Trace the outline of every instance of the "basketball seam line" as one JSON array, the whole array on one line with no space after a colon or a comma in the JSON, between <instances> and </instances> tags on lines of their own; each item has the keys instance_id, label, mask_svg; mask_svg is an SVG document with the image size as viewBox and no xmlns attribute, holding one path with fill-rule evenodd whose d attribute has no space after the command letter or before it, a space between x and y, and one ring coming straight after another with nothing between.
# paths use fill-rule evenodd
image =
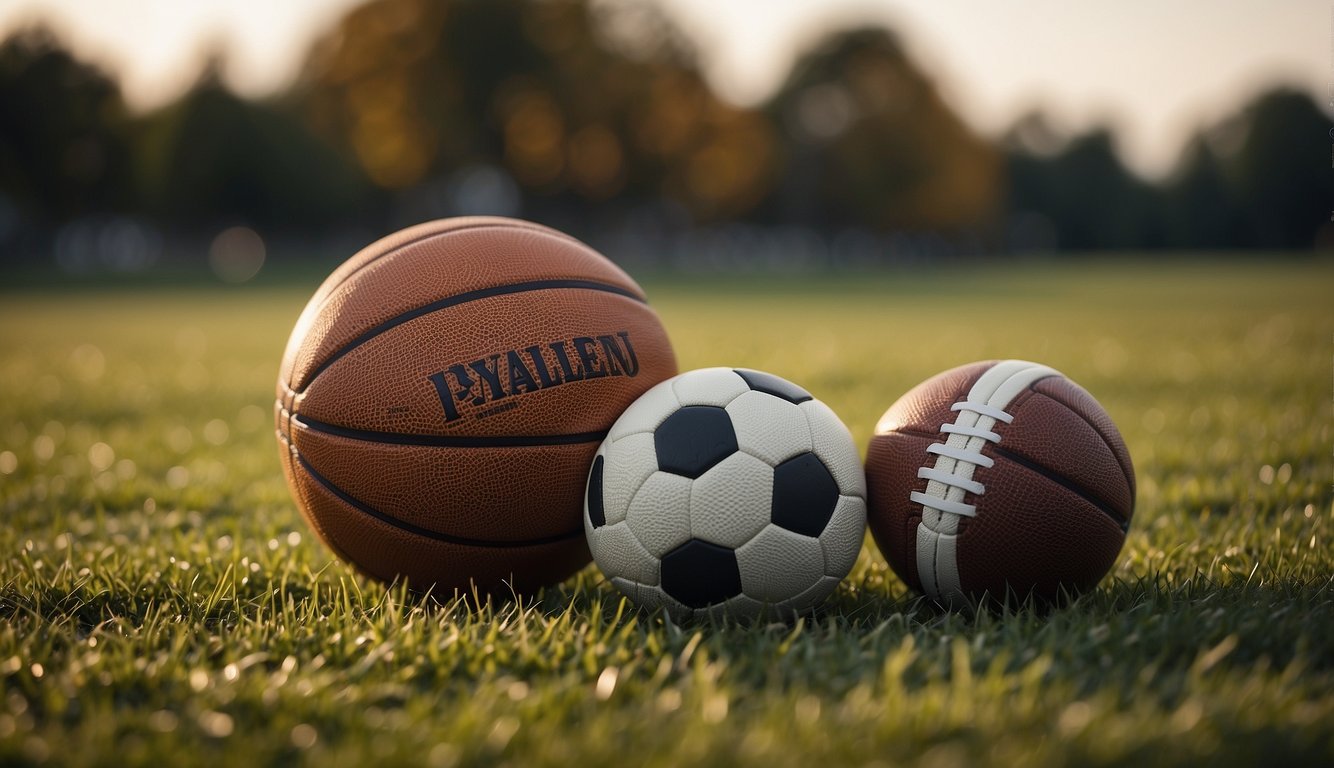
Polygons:
<instances>
[{"instance_id":1,"label":"basketball seam line","mask_svg":"<svg viewBox=\"0 0 1334 768\"><path fill-rule=\"evenodd\" d=\"M380 323L355 337L334 352L309 374L306 384L298 390L293 390L299 394L304 393L321 373L354 349L387 331L424 315L474 301L498 296L555 289L583 289L604 292L622 296L642 304L648 304L645 300L628 289L596 281L572 279L557 279L513 283L460 293L422 305Z\"/></svg>"},{"instance_id":2,"label":"basketball seam line","mask_svg":"<svg viewBox=\"0 0 1334 768\"><path fill-rule=\"evenodd\" d=\"M357 568L361 568L342 548L337 545L316 516L309 511L309 507L305 500L305 493L300 483L294 483L292 489L303 517L320 539L327 546L344 562L351 563ZM283 447L284 461L288 466L291 476L295 477L297 469L293 462L294 457L299 459L298 451L285 434L279 431L278 437Z\"/></svg>"},{"instance_id":3,"label":"basketball seam line","mask_svg":"<svg viewBox=\"0 0 1334 768\"><path fill-rule=\"evenodd\" d=\"M1108 504L1067 477L1045 468L1028 458L992 444L991 448L996 455L1036 473L1056 483L1091 504L1108 517L1124 532L1128 532L1130 521L1118 513ZM938 439L937 435L924 431L899 428L883 434L900 434L929 439Z\"/></svg>"},{"instance_id":4,"label":"basketball seam line","mask_svg":"<svg viewBox=\"0 0 1334 768\"><path fill-rule=\"evenodd\" d=\"M321 300L316 310L316 314L325 307L332 296L341 288L354 278L372 266L414 245L439 237L459 232L490 227L526 229L526 227L520 227L494 222L487 222L434 232L413 238L371 258L347 274L327 291ZM295 364L287 377L291 379L295 374ZM289 383L285 382L288 390L296 394Z\"/></svg>"},{"instance_id":5,"label":"basketball seam line","mask_svg":"<svg viewBox=\"0 0 1334 768\"><path fill-rule=\"evenodd\" d=\"M476 539L454 536L422 527L381 512L346 493L316 471L299 451L294 451L295 457L310 476L338 498L352 507L385 523L404 531L442 542L484 548L508 548L534 546L563 542L584 534L582 525L576 530L563 534L533 539L514 541L500 541Z\"/></svg>"},{"instance_id":6,"label":"basketball seam line","mask_svg":"<svg viewBox=\"0 0 1334 768\"><path fill-rule=\"evenodd\" d=\"M350 280L375 264L412 246L438 237L442 237L461 232L490 228L503 229L516 229L526 231L535 231L558 235L579 245L587 247L584 243L570 236L539 224L531 227L493 221L456 227L430 233L410 239L371 258L346 275L343 279L330 288L319 306L323 308L333 294Z\"/></svg>"},{"instance_id":7,"label":"basketball seam line","mask_svg":"<svg viewBox=\"0 0 1334 768\"><path fill-rule=\"evenodd\" d=\"M327 423L299 414L292 414L292 418L300 425L321 433L362 441L401 445L437 447L478 448L493 447L529 447L571 445L602 441L608 431L525 436L519 435L475 436L421 435L357 429Z\"/></svg>"}]
</instances>

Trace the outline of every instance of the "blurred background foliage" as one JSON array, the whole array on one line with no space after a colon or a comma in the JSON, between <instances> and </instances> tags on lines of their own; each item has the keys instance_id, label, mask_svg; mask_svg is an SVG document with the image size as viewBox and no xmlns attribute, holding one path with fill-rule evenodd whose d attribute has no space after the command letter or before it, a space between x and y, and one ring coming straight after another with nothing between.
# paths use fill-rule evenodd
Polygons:
<instances>
[{"instance_id":1,"label":"blurred background foliage","mask_svg":"<svg viewBox=\"0 0 1334 768\"><path fill-rule=\"evenodd\" d=\"M372 0L354 9L310 50L298 81L278 96L248 101L231 93L220 76L226 64L220 53L179 100L143 115L128 110L115 79L81 59L45 26L30 26L0 43L0 264L29 266L55 259L66 271L133 270L177 259L221 230L245 226L271 242L301 243L271 254L309 252L331 242L363 243L389 229L433 217L480 213L526 216L564 228L628 259L663 264L726 263L730 253L784 244L765 258L832 265L963 255L1112 250L1323 249L1334 244L1329 212L1334 181L1325 159L1330 119L1307 93L1274 89L1195 135L1170 175L1151 182L1126 169L1110 128L1065 136L1041 113L1026 115L1000 137L981 136L964 123L890 29L866 27L831 34L799 56L779 90L757 107L738 107L717 96L701 72L692 42L648 2L602 3L589 0Z\"/></svg>"}]
</instances>

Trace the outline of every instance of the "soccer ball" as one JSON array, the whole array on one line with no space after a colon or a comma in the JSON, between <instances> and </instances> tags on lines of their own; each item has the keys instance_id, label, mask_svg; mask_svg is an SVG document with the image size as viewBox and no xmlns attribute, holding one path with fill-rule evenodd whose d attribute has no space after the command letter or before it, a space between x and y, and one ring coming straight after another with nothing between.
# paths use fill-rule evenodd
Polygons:
<instances>
[{"instance_id":1,"label":"soccer ball","mask_svg":"<svg viewBox=\"0 0 1334 768\"><path fill-rule=\"evenodd\" d=\"M865 481L857 450L847 429L831 409L794 384L770 374L745 369L709 368L685 373L656 385L634 402L614 424L596 454L589 474L584 513L585 530L594 560L613 585L643 608L661 607L677 618L723 615L742 618L807 612L825 599L850 570L862 547L866 520Z\"/></svg>"}]
</instances>

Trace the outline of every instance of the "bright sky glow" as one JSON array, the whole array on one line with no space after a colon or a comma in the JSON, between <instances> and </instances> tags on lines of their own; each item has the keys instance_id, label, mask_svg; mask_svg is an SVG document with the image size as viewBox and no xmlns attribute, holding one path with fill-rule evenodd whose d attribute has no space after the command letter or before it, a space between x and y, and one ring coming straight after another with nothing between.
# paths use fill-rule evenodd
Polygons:
<instances>
[{"instance_id":1,"label":"bright sky glow","mask_svg":"<svg viewBox=\"0 0 1334 768\"><path fill-rule=\"evenodd\" d=\"M995 135L1028 109L1040 106L1070 130L1108 121L1117 128L1130 163L1145 173L1166 171L1186 137L1199 124L1225 115L1263 88L1281 82L1315 92L1328 108L1334 83L1334 6L1325 0L1090 1L1044 0L910 2L901 0L660 0L664 8L700 45L708 73L723 94L744 104L760 100L776 87L796 52L825 32L860 22L889 23L902 34L915 58L934 75L952 105L981 132ZM260 96L291 81L310 43L358 0L0 0L0 34L40 17L48 19L85 54L121 75L131 103L141 108L161 104L190 85L207 51L222 49L230 54L229 80L243 93Z\"/></svg>"}]
</instances>

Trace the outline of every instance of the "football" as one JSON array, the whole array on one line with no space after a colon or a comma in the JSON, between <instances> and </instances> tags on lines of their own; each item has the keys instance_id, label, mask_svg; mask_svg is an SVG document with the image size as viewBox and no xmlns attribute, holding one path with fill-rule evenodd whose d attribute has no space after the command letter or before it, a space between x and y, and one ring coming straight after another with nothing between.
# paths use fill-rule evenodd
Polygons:
<instances>
[{"instance_id":1,"label":"football","mask_svg":"<svg viewBox=\"0 0 1334 768\"><path fill-rule=\"evenodd\" d=\"M583 525L594 560L611 583L643 608L662 608L675 617L727 616L744 619L805 613L823 601L849 572L861 549L865 530L865 481L858 453L848 430L831 409L803 389L777 376L747 369L709 368L685 373L656 385L633 403L615 423L594 457L587 486Z\"/></svg>"},{"instance_id":2,"label":"football","mask_svg":"<svg viewBox=\"0 0 1334 768\"><path fill-rule=\"evenodd\" d=\"M892 405L877 424L866 463L870 529L891 568L911 587L945 605L959 606L1031 596L1051 600L1092 588L1109 571L1121 549L1133 515L1135 492L1134 470L1123 439L1105 410L1088 392L1051 367L1024 361L978 362L947 371L920 384Z\"/></svg>"}]
</instances>

